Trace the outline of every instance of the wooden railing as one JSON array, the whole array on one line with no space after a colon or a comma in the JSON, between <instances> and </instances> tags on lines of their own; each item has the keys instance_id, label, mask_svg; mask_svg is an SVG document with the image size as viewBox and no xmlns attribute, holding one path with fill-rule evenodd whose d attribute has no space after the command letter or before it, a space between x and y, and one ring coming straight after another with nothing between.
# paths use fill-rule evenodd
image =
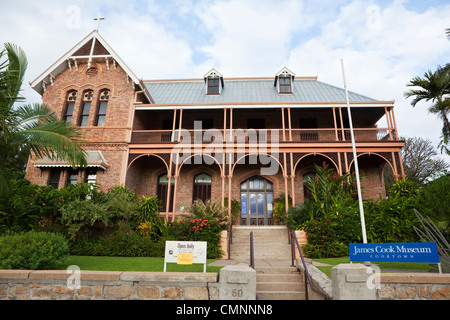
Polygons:
<instances>
[{"instance_id":1,"label":"wooden railing","mask_svg":"<svg viewBox=\"0 0 450 320\"><path fill-rule=\"evenodd\" d=\"M200 142L206 143L217 142L224 142L233 140L238 143L241 142L268 142L277 141L281 142L285 141L300 142L324 142L347 141L351 141L351 134L349 129L323 128L318 129L235 129L230 134L230 130L217 129L203 130L157 130L132 130L131 143L141 144L154 143L175 143L184 139L189 138L191 143ZM396 141L398 138L394 129L386 128L354 128L355 141L368 141L372 142L383 141Z\"/></svg>"}]
</instances>

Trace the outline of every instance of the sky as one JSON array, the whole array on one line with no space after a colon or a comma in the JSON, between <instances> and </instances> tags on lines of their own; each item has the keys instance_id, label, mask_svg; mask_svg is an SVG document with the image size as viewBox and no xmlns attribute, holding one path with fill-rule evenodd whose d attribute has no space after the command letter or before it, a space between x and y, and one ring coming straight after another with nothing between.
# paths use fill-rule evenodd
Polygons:
<instances>
[{"instance_id":1,"label":"sky","mask_svg":"<svg viewBox=\"0 0 450 320\"><path fill-rule=\"evenodd\" d=\"M428 113L429 102L419 102L414 109L403 93L408 90L407 84L412 78L450 62L450 41L445 34L445 29L450 27L450 2L446 0L374 0L370 1L344 0L133 0L122 1L78 0L63 1L35 0L8 1L3 3L0 21L0 41L16 43L25 50L29 63L22 94L31 103L41 101L40 97L28 84L68 51L96 27L97 23L92 19L99 13L106 18L101 22L99 32L138 77L146 80L159 79L200 78L213 67L226 77L273 77L282 67L287 67L298 76L317 76L320 81L343 88L341 58L344 61L347 89L379 100L395 100L395 116L400 136L429 138L437 148L443 122L435 115ZM443 156L449 163L450 157Z\"/></svg>"}]
</instances>

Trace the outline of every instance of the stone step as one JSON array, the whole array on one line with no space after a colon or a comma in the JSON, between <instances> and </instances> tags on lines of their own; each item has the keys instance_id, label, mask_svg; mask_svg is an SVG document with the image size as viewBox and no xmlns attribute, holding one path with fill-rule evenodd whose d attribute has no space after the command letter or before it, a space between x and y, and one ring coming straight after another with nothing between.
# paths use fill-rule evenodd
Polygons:
<instances>
[{"instance_id":1,"label":"stone step","mask_svg":"<svg viewBox=\"0 0 450 320\"><path fill-rule=\"evenodd\" d=\"M304 290L304 283L298 282L261 282L257 281L256 290L257 292L262 291L275 291L277 292L286 291L290 292L295 291L295 292Z\"/></svg>"},{"instance_id":2,"label":"stone step","mask_svg":"<svg viewBox=\"0 0 450 320\"><path fill-rule=\"evenodd\" d=\"M257 265L255 265L255 271L257 272L257 276L259 274L299 274L296 267L286 266L277 266L265 267L267 266L260 267Z\"/></svg>"},{"instance_id":3,"label":"stone step","mask_svg":"<svg viewBox=\"0 0 450 320\"><path fill-rule=\"evenodd\" d=\"M306 299L306 295L304 291L257 291L257 299L260 300L304 300Z\"/></svg>"},{"instance_id":4,"label":"stone step","mask_svg":"<svg viewBox=\"0 0 450 320\"><path fill-rule=\"evenodd\" d=\"M302 276L298 273L289 273L273 274L261 273L257 273L257 282L293 282L304 283L304 280Z\"/></svg>"},{"instance_id":5,"label":"stone step","mask_svg":"<svg viewBox=\"0 0 450 320\"><path fill-rule=\"evenodd\" d=\"M286 259L290 258L291 254L291 249L287 239L287 228L284 226L249 227L244 226L234 226L233 228L232 243L230 249L230 255L231 259L249 259L250 255L250 233L253 232L254 254L255 259L269 259L273 258Z\"/></svg>"}]
</instances>

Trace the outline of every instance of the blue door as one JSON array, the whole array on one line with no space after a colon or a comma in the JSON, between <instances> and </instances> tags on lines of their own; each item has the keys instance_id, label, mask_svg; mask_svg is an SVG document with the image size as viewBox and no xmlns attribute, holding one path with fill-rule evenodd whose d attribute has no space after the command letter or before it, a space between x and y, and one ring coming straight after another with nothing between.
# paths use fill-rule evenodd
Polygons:
<instances>
[{"instance_id":1,"label":"blue door","mask_svg":"<svg viewBox=\"0 0 450 320\"><path fill-rule=\"evenodd\" d=\"M273 225L273 184L269 181L259 176L255 176L241 183L240 189L241 199L241 225L251 225L256 226Z\"/></svg>"}]
</instances>

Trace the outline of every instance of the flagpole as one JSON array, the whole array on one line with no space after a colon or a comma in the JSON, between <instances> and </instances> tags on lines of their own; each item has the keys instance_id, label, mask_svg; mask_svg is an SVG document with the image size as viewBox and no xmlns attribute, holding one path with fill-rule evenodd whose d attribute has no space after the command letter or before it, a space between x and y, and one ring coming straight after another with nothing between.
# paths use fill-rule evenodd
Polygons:
<instances>
[{"instance_id":1,"label":"flagpole","mask_svg":"<svg viewBox=\"0 0 450 320\"><path fill-rule=\"evenodd\" d=\"M360 180L358 163L356 149L354 135L352 120L348 92L346 82L343 59L341 59L341 64L345 91L347 107L349 122L351 137L352 147L353 153L354 165L356 176L357 187L359 207L360 213L361 225L362 231L363 243L367 243L367 239L365 222L364 211L362 200Z\"/></svg>"}]
</instances>

